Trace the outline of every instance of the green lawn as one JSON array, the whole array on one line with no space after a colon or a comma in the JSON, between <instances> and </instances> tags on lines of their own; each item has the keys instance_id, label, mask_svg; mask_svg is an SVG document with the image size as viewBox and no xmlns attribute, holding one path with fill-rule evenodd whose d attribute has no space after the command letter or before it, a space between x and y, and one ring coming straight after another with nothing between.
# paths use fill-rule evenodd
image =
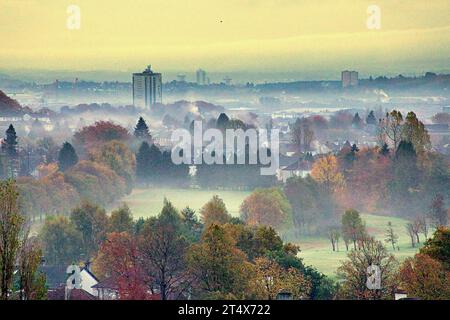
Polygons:
<instances>
[{"instance_id":1,"label":"green lawn","mask_svg":"<svg viewBox=\"0 0 450 320\"><path fill-rule=\"evenodd\" d=\"M180 210L187 206L195 210L199 213L200 208L216 194L223 199L230 214L234 216L239 216L239 208L244 199L250 194L250 192L242 191L208 190L186 189L156 188L151 188L147 189L137 189L133 190L132 194L121 200L129 205L135 219L142 217L144 218L157 215L161 211L164 198L165 197L173 203Z\"/></svg>"},{"instance_id":2,"label":"green lawn","mask_svg":"<svg viewBox=\"0 0 450 320\"><path fill-rule=\"evenodd\" d=\"M152 188L147 189L136 189L128 196L123 199L130 207L133 213L134 218L155 216L161 211L164 197L168 199L179 209L189 206L198 213L201 207L216 194L223 199L229 212L234 216L239 216L239 208L242 202L251 192L241 191L203 190L187 189ZM337 268L342 260L346 259L345 245L341 239L339 245L340 252L332 252L329 240L324 237L304 237L295 242L300 245L301 251L299 256L303 258L306 264L315 266L320 271L330 276L334 276ZM418 251L418 247L412 249L409 237L406 232L405 228L406 220L400 218L392 217L363 214L362 217L365 222L369 233L384 242L386 228L389 221L392 222L395 231L399 237L399 243L400 251L394 251L390 245L386 243L386 247L400 260L413 255Z\"/></svg>"},{"instance_id":3,"label":"green lawn","mask_svg":"<svg viewBox=\"0 0 450 320\"><path fill-rule=\"evenodd\" d=\"M329 276L335 276L335 272L341 261L346 259L347 252L345 250L345 245L341 238L339 245L340 252L333 252L329 240L325 238L311 237L306 237L301 239L297 242L301 249L299 256L303 258L306 264L315 266L318 270ZM418 247L414 248L411 247L410 239L405 229L406 220L400 218L363 214L362 217L366 224L369 233L375 236L375 238L384 242L386 228L389 221L391 222L396 233L399 237L399 241L398 245L401 251L393 250L390 244L385 243L387 250L391 252L401 261L407 257L414 255L418 251ZM421 235L421 243L424 237Z\"/></svg>"}]
</instances>

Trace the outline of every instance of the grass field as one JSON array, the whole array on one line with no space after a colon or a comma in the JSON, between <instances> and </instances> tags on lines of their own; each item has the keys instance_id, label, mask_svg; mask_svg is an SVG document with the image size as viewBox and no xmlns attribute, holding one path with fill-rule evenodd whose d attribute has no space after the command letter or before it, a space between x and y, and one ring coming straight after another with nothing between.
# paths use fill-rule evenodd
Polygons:
<instances>
[{"instance_id":1,"label":"grass field","mask_svg":"<svg viewBox=\"0 0 450 320\"><path fill-rule=\"evenodd\" d=\"M346 259L347 252L345 250L345 245L341 238L339 245L339 252L333 252L329 240L325 238L301 238L298 242L301 248L299 256L303 258L306 264L315 266L318 270L329 276L335 276L335 272L341 261ZM420 245L415 248L411 247L410 239L405 229L406 220L401 218L363 214L361 218L365 221L369 233L379 240L384 241L387 224L390 221L393 225L395 232L399 237L398 244L400 251L393 250L391 244L385 243L387 249L394 254L400 262L407 257L412 256L417 252ZM422 235L421 243L424 238Z\"/></svg>"},{"instance_id":2,"label":"grass field","mask_svg":"<svg viewBox=\"0 0 450 320\"><path fill-rule=\"evenodd\" d=\"M185 189L157 188L151 188L149 189L137 189L133 190L132 194L124 198L122 201L128 204L135 218L144 217L144 218L157 215L162 209L164 197L165 197L169 200L180 210L185 207L188 206L193 209L198 213L201 207L211 199L216 194L224 200L227 209L232 216L239 216L239 208L244 199L251 193L243 191L207 190Z\"/></svg>"},{"instance_id":3,"label":"grass field","mask_svg":"<svg viewBox=\"0 0 450 320\"><path fill-rule=\"evenodd\" d=\"M189 206L198 213L201 207L216 194L223 199L229 212L234 216L238 216L240 204L251 192L237 191L178 189L163 188L135 189L132 194L123 199L130 207L133 213L134 218L155 216L161 211L164 197L168 199L179 209ZM339 246L340 252L332 252L329 240L324 237L304 237L295 242L300 245L301 251L299 256L303 258L306 264L315 266L320 271L329 276L334 276L337 268L342 260L346 259L347 251L346 253L344 243L341 239ZM409 237L406 232L405 227L407 221L401 218L363 214L362 217L366 224L369 233L378 239L384 241L386 228L389 221L391 222L396 233L399 237L399 243L400 251L394 251L389 244L385 244L389 251L394 253L396 257L400 260L413 255L418 251L418 247L412 249Z\"/></svg>"}]
</instances>

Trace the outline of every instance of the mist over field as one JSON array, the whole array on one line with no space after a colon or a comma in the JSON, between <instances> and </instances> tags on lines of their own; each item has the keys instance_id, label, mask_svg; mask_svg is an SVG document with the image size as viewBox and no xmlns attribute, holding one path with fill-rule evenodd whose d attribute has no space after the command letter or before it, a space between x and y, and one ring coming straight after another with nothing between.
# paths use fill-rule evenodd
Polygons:
<instances>
[{"instance_id":1,"label":"mist over field","mask_svg":"<svg viewBox=\"0 0 450 320\"><path fill-rule=\"evenodd\" d=\"M70 5L52 0L6 1L0 5L0 35L5 45L0 54L0 300L185 300L177 315L210 316L214 313L205 300L269 301L280 300L450 300L450 91L448 3L440 0L430 3L380 0L377 5L364 1L220 1L135 1L126 5L121 1L84 1ZM195 308L190 300L202 300L206 306Z\"/></svg>"}]
</instances>

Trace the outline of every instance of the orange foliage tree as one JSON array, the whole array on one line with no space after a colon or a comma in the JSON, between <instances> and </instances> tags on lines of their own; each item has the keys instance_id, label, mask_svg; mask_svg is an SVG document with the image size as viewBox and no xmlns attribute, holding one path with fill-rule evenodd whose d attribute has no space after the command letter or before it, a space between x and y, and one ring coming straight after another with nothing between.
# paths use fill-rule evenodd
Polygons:
<instances>
[{"instance_id":1,"label":"orange foliage tree","mask_svg":"<svg viewBox=\"0 0 450 320\"><path fill-rule=\"evenodd\" d=\"M131 137L128 132L127 129L119 125L109 121L98 121L92 125L84 127L74 134L74 141L75 145L79 147L83 147L85 150L89 150L94 147L98 146L106 142L114 140L123 141L128 141Z\"/></svg>"},{"instance_id":2,"label":"orange foliage tree","mask_svg":"<svg viewBox=\"0 0 450 320\"><path fill-rule=\"evenodd\" d=\"M418 253L412 258L407 258L402 265L400 269L400 277L402 282L402 286L407 292L408 296L415 297L426 300L433 300L450 299L450 272L445 270L442 264L438 261L425 254Z\"/></svg>"},{"instance_id":3,"label":"orange foliage tree","mask_svg":"<svg viewBox=\"0 0 450 320\"><path fill-rule=\"evenodd\" d=\"M240 208L241 216L246 223L250 225L264 225L271 226L275 228L279 228L291 224L292 218L292 209L287 198L283 192L283 191L277 188L272 188L268 189L258 189L245 199Z\"/></svg>"},{"instance_id":4,"label":"orange foliage tree","mask_svg":"<svg viewBox=\"0 0 450 320\"><path fill-rule=\"evenodd\" d=\"M315 180L324 186L326 190L332 193L340 189L344 184L344 179L343 175L340 171L336 157L330 154L316 160L313 165L311 175Z\"/></svg>"},{"instance_id":5,"label":"orange foliage tree","mask_svg":"<svg viewBox=\"0 0 450 320\"><path fill-rule=\"evenodd\" d=\"M142 267L140 254L138 248L137 240L132 236L125 232L119 233L114 232L108 235L107 239L101 246L94 263L94 269L102 278L109 277L114 279L118 285L119 295L120 299L127 300L141 300L150 298L147 284L148 280Z\"/></svg>"}]
</instances>

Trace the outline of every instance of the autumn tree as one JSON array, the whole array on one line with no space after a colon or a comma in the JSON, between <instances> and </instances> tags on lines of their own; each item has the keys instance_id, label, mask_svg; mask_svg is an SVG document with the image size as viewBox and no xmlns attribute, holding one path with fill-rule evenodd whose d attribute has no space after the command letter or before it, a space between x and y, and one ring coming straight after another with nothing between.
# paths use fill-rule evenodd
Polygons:
<instances>
[{"instance_id":1,"label":"autumn tree","mask_svg":"<svg viewBox=\"0 0 450 320\"><path fill-rule=\"evenodd\" d=\"M355 300L367 300L392 299L397 285L397 263L393 255L388 253L386 249L381 242L371 238L366 238L363 242L360 250L353 250L347 254L348 260L343 261L337 271L338 277L344 280L340 288L340 298ZM380 288L369 289L367 285L369 274L367 269L371 266L379 267L381 284Z\"/></svg>"},{"instance_id":2,"label":"autumn tree","mask_svg":"<svg viewBox=\"0 0 450 320\"><path fill-rule=\"evenodd\" d=\"M450 230L446 227L439 227L434 233L432 238L428 239L420 250L420 254L421 253L428 255L432 258L442 263L442 264L447 271L450 271Z\"/></svg>"},{"instance_id":3,"label":"autumn tree","mask_svg":"<svg viewBox=\"0 0 450 320\"><path fill-rule=\"evenodd\" d=\"M200 210L201 219L204 225L208 226L211 224L224 224L230 221L231 217L227 210L224 202L218 195L214 195L211 200L206 203Z\"/></svg>"},{"instance_id":4,"label":"autumn tree","mask_svg":"<svg viewBox=\"0 0 450 320\"><path fill-rule=\"evenodd\" d=\"M274 227L275 229L285 227L291 224L292 216L292 209L285 195L281 189L277 188L273 188L269 189L257 189L243 201L240 210L242 219L249 225L265 225Z\"/></svg>"},{"instance_id":5,"label":"autumn tree","mask_svg":"<svg viewBox=\"0 0 450 320\"><path fill-rule=\"evenodd\" d=\"M336 157L330 154L330 155L325 156L318 159L314 162L311 173L311 176L324 187L327 192L332 193L338 190L342 186L344 182L344 178L342 174L339 169Z\"/></svg>"},{"instance_id":6,"label":"autumn tree","mask_svg":"<svg viewBox=\"0 0 450 320\"><path fill-rule=\"evenodd\" d=\"M303 274L294 268L284 269L275 261L265 257L256 258L254 265L254 274L252 278L252 285L255 292L255 297L259 299L268 300L274 300L281 291L288 291L294 300L305 299L309 297L311 287L311 283L307 280Z\"/></svg>"},{"instance_id":7,"label":"autumn tree","mask_svg":"<svg viewBox=\"0 0 450 320\"><path fill-rule=\"evenodd\" d=\"M133 187L134 178L136 163L135 155L131 151L123 142L115 141L107 142L100 147L93 149L90 156L91 160L104 165L108 167L112 170L119 176L123 178L126 184L127 189L127 193L130 193Z\"/></svg>"},{"instance_id":8,"label":"autumn tree","mask_svg":"<svg viewBox=\"0 0 450 320\"><path fill-rule=\"evenodd\" d=\"M425 254L419 253L412 258L410 257L405 260L401 266L400 271L400 278L402 287L405 289L409 297L418 298L424 300L446 300L450 299L450 271L446 270L440 261L436 260Z\"/></svg>"},{"instance_id":9,"label":"autumn tree","mask_svg":"<svg viewBox=\"0 0 450 320\"><path fill-rule=\"evenodd\" d=\"M66 217L59 216L57 217L48 217L43 226L39 236L42 243L44 259L50 265L57 265L61 264L66 265L79 262L82 252L82 244L81 233L77 230L75 228Z\"/></svg>"},{"instance_id":10,"label":"autumn tree","mask_svg":"<svg viewBox=\"0 0 450 320\"><path fill-rule=\"evenodd\" d=\"M129 140L130 136L127 130L121 126L112 122L108 121L97 121L92 125L84 127L78 131L74 134L73 141L77 147L81 147L85 150L89 150L94 147L97 147L102 144L110 141L115 140L124 142Z\"/></svg>"},{"instance_id":11,"label":"autumn tree","mask_svg":"<svg viewBox=\"0 0 450 320\"><path fill-rule=\"evenodd\" d=\"M344 241L349 240L353 242L354 249L356 250L356 246L357 242L361 240L365 234L365 225L358 211L353 209L350 209L345 211L341 221L342 225L342 233ZM348 246L347 249L348 251Z\"/></svg>"},{"instance_id":12,"label":"autumn tree","mask_svg":"<svg viewBox=\"0 0 450 320\"><path fill-rule=\"evenodd\" d=\"M124 179L118 175L110 168L103 164L92 161L81 160L70 170L66 171L62 177L64 182L70 185L71 188L75 189L78 194L78 197L86 201L105 206L115 201L126 194L127 190L126 184ZM63 203L61 207L66 207Z\"/></svg>"},{"instance_id":13,"label":"autumn tree","mask_svg":"<svg viewBox=\"0 0 450 320\"><path fill-rule=\"evenodd\" d=\"M200 242L191 246L187 256L189 271L196 281L195 290L195 296L199 298L206 298L211 297L222 298L244 298L247 291L248 293L249 280L251 277L251 267L244 253L235 247L235 241L222 225L209 224L204 233Z\"/></svg>"},{"instance_id":14,"label":"autumn tree","mask_svg":"<svg viewBox=\"0 0 450 320\"><path fill-rule=\"evenodd\" d=\"M4 181L0 181L0 300L8 300L10 288L11 289L17 256L20 251L21 237L21 232L23 231L24 219L20 214L18 206L18 194L16 184L11 180Z\"/></svg>"},{"instance_id":15,"label":"autumn tree","mask_svg":"<svg viewBox=\"0 0 450 320\"><path fill-rule=\"evenodd\" d=\"M102 278L110 278L114 280L118 286L119 298L123 300L143 300L148 297L149 283L149 279L147 278L143 268L141 255L139 251L137 239L126 232L113 232L107 236L106 240L101 245L94 262L93 268L97 274Z\"/></svg>"},{"instance_id":16,"label":"autumn tree","mask_svg":"<svg viewBox=\"0 0 450 320\"><path fill-rule=\"evenodd\" d=\"M428 215L431 222L436 228L440 226L446 226L448 222L448 219L446 210L444 206L444 198L441 194L437 194L433 199L431 205L429 209Z\"/></svg>"},{"instance_id":17,"label":"autumn tree","mask_svg":"<svg viewBox=\"0 0 450 320\"><path fill-rule=\"evenodd\" d=\"M392 223L389 220L387 227L385 235L385 242L391 244L394 251L396 249L396 245L398 241L398 236L394 231Z\"/></svg>"},{"instance_id":18,"label":"autumn tree","mask_svg":"<svg viewBox=\"0 0 450 320\"><path fill-rule=\"evenodd\" d=\"M123 204L122 206L117 209L112 211L109 220L109 227L108 225L109 232L119 232L117 233L126 232L132 235L134 226L133 217L130 209L127 204Z\"/></svg>"},{"instance_id":19,"label":"autumn tree","mask_svg":"<svg viewBox=\"0 0 450 320\"><path fill-rule=\"evenodd\" d=\"M21 243L18 260L19 290L19 300L45 300L47 289L45 284L46 280L45 275L40 273L38 269L42 261L42 251L38 243L36 238L30 239L27 233Z\"/></svg>"},{"instance_id":20,"label":"autumn tree","mask_svg":"<svg viewBox=\"0 0 450 320\"><path fill-rule=\"evenodd\" d=\"M332 212L332 199L321 187L319 183L310 176L305 177L307 178L297 177L293 177L288 179L284 187L284 192L286 195L292 208L292 218L296 233L299 235L302 233L310 233L312 227L329 218Z\"/></svg>"},{"instance_id":21,"label":"autumn tree","mask_svg":"<svg viewBox=\"0 0 450 320\"><path fill-rule=\"evenodd\" d=\"M430 137L424 125L417 117L415 113L411 111L407 115L405 119L404 123L402 127L402 139L406 141L411 142L414 146L414 147L417 152L421 152L424 150L428 150L431 146Z\"/></svg>"},{"instance_id":22,"label":"autumn tree","mask_svg":"<svg viewBox=\"0 0 450 320\"><path fill-rule=\"evenodd\" d=\"M142 233L142 240L140 246L143 257L145 271L148 277L152 279L152 283L158 288L162 300L182 298L190 283L190 278L186 271L186 252L188 248L188 244L182 232L182 220L179 213L168 200L165 200L163 208L159 216L155 219L149 221Z\"/></svg>"},{"instance_id":23,"label":"autumn tree","mask_svg":"<svg viewBox=\"0 0 450 320\"><path fill-rule=\"evenodd\" d=\"M60 170L64 172L74 166L78 161L78 157L75 150L72 145L68 142L64 142L62 147L59 152L58 159L58 165Z\"/></svg>"},{"instance_id":24,"label":"autumn tree","mask_svg":"<svg viewBox=\"0 0 450 320\"><path fill-rule=\"evenodd\" d=\"M87 258L97 251L100 245L105 239L108 226L108 218L104 209L98 206L88 202L83 202L80 206L72 210L70 217L70 222L74 225L75 229L79 231L81 235L82 245L83 251Z\"/></svg>"},{"instance_id":25,"label":"autumn tree","mask_svg":"<svg viewBox=\"0 0 450 320\"><path fill-rule=\"evenodd\" d=\"M396 151L402 139L402 133L403 117L400 111L394 110L386 114L385 118L381 119L379 125L379 136L380 142L386 143L393 147Z\"/></svg>"}]
</instances>

